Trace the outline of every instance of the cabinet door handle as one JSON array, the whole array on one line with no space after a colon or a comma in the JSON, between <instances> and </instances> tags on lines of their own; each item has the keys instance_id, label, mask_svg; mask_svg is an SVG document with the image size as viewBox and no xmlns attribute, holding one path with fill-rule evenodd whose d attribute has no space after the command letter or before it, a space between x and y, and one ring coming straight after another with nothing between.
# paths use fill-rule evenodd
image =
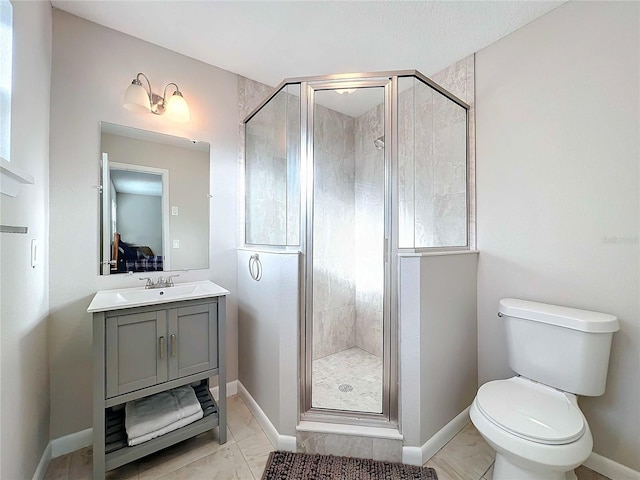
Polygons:
<instances>
[{"instance_id":1,"label":"cabinet door handle","mask_svg":"<svg viewBox=\"0 0 640 480\"><path fill-rule=\"evenodd\" d=\"M159 342L160 358L163 359L165 358L166 352L166 343L165 338L166 337L163 336L159 337Z\"/></svg>"},{"instance_id":2,"label":"cabinet door handle","mask_svg":"<svg viewBox=\"0 0 640 480\"><path fill-rule=\"evenodd\" d=\"M173 334L170 336L171 340L171 356L174 357L175 357L177 352L177 347L176 336L177 335Z\"/></svg>"}]
</instances>

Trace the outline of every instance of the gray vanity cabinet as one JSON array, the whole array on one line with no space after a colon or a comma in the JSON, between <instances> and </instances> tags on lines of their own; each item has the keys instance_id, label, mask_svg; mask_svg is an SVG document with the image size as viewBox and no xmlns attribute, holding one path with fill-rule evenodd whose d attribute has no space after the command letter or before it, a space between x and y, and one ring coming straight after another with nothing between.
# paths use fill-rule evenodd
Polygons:
<instances>
[{"instance_id":1,"label":"gray vanity cabinet","mask_svg":"<svg viewBox=\"0 0 640 480\"><path fill-rule=\"evenodd\" d=\"M217 368L217 332L218 324L217 302L191 305L163 310L128 314L126 310L116 316L106 317L106 382L107 398L113 397L172 380Z\"/></svg>"},{"instance_id":2,"label":"gray vanity cabinet","mask_svg":"<svg viewBox=\"0 0 640 480\"><path fill-rule=\"evenodd\" d=\"M93 312L94 390L93 447L94 478L104 478L105 472L193 436L218 427L218 439L221 444L226 442L226 380L224 367L225 349L225 295L199 299L176 301L153 305ZM128 447L124 419L124 406L127 402L187 384L193 386L205 416L198 421L133 447ZM215 402L209 393L209 377L218 376L219 401Z\"/></svg>"},{"instance_id":3,"label":"gray vanity cabinet","mask_svg":"<svg viewBox=\"0 0 640 480\"><path fill-rule=\"evenodd\" d=\"M140 313L129 313L125 310L121 315L106 318L106 382L107 398L113 397L155 385L167 381L168 371L166 356L167 322L165 310Z\"/></svg>"},{"instance_id":4,"label":"gray vanity cabinet","mask_svg":"<svg viewBox=\"0 0 640 480\"><path fill-rule=\"evenodd\" d=\"M217 368L217 311L216 304L204 304L172 309L168 311L169 345L169 380L195 374L204 371Z\"/></svg>"}]
</instances>

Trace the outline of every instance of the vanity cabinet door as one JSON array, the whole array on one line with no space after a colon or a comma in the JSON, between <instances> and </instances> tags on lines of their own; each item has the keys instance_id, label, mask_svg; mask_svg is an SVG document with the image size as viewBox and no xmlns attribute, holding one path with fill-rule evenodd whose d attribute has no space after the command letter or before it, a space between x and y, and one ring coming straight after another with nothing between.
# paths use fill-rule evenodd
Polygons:
<instances>
[{"instance_id":1,"label":"vanity cabinet door","mask_svg":"<svg viewBox=\"0 0 640 480\"><path fill-rule=\"evenodd\" d=\"M166 310L141 313L120 315L116 317L107 318L106 329L106 396L109 398L158 384L167 381L167 329Z\"/></svg>"},{"instance_id":2,"label":"vanity cabinet door","mask_svg":"<svg viewBox=\"0 0 640 480\"><path fill-rule=\"evenodd\" d=\"M170 380L218 368L218 351L217 347L218 331L217 302L199 305L176 308L168 311L169 319L169 376Z\"/></svg>"}]
</instances>

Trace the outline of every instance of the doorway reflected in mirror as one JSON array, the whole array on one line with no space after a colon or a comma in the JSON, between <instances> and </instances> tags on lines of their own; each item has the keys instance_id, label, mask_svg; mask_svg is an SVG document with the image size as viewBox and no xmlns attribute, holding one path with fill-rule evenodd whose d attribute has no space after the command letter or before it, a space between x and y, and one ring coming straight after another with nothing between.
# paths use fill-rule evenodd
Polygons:
<instances>
[{"instance_id":1,"label":"doorway reflected in mirror","mask_svg":"<svg viewBox=\"0 0 640 480\"><path fill-rule=\"evenodd\" d=\"M101 177L101 256L102 274L178 270L203 269L209 266L209 203L210 163L209 144L102 122L101 127L101 148L102 154Z\"/></svg>"}]
</instances>

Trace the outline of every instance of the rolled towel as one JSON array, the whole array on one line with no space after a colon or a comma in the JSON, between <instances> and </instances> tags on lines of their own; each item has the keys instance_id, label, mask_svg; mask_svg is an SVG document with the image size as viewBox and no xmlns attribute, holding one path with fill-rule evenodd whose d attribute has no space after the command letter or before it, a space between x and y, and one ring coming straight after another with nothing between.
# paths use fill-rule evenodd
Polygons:
<instances>
[{"instance_id":1,"label":"rolled towel","mask_svg":"<svg viewBox=\"0 0 640 480\"><path fill-rule=\"evenodd\" d=\"M125 426L130 446L141 442L131 443L133 439L145 438L146 441L186 425L202 418L203 412L192 387L187 385L129 402L125 405ZM187 418L189 422L184 423Z\"/></svg>"}]
</instances>

